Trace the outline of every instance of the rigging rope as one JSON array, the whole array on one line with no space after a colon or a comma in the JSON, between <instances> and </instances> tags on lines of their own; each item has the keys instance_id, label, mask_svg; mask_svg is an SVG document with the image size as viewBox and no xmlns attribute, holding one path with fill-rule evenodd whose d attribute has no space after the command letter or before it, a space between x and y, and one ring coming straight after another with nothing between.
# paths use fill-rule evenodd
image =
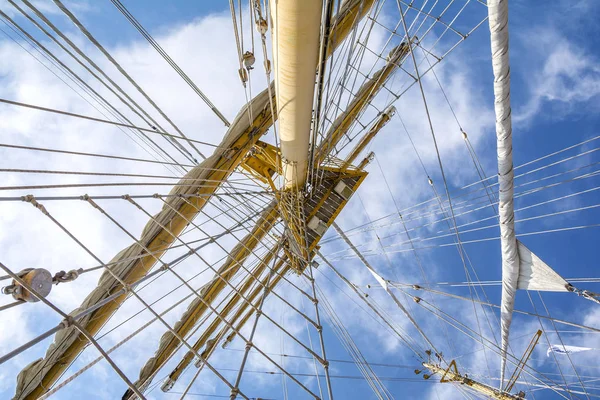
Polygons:
<instances>
[{"instance_id":1,"label":"rigging rope","mask_svg":"<svg viewBox=\"0 0 600 400\"><path fill-rule=\"evenodd\" d=\"M45 107L14 101L2 98L0 98L0 103L3 103L17 106L29 108L47 112L59 114L106 124L109 124L121 127L129 128L141 131L160 135L166 137L176 139L184 139L190 142L204 145L216 148L221 148L220 146L194 139L189 139L182 136L175 135L153 129L139 127L134 125L126 124L108 120L105 120L93 117Z\"/></svg>"},{"instance_id":2,"label":"rigging rope","mask_svg":"<svg viewBox=\"0 0 600 400\"><path fill-rule=\"evenodd\" d=\"M193 149L204 159L206 158L201 151L199 151L195 145L188 140L186 136L162 110L158 106L123 68L83 25L64 5L60 0L53 0L58 7L80 30L104 55L119 71L155 109L179 134L181 136L185 138ZM177 145L180 149L190 155L189 151L184 147L175 139L171 137L171 141ZM27 4L29 0L22 0Z\"/></svg>"},{"instance_id":3,"label":"rigging rope","mask_svg":"<svg viewBox=\"0 0 600 400\"><path fill-rule=\"evenodd\" d=\"M63 62L58 59L53 53L7 16L0 11L4 19L8 20L25 35L39 48L60 66L69 77L76 79L78 85L93 95L106 110L110 109L110 113L125 121L130 125L134 124L70 68ZM111 82L110 78L98 67L74 44L36 8L26 0L22 1L41 19L72 47L79 54L91 64ZM14 7L32 22L44 33L48 36L80 64L82 64L80 60L63 46L58 40L47 31L36 21L27 14L24 10L19 7L11 0L9 0ZM142 131L139 131L141 135L155 147L153 148L175 161L165 150L160 147ZM113 85L119 89L122 94L135 104L120 87L113 82ZM106 86L104 82L88 68L86 68L93 76ZM111 91L130 108L132 107L112 90ZM187 157L184 150L178 149L183 155ZM193 158L189 158L191 162Z\"/></svg>"},{"instance_id":4,"label":"rigging rope","mask_svg":"<svg viewBox=\"0 0 600 400\"><path fill-rule=\"evenodd\" d=\"M3 23L7 25L25 41L31 41L30 45L39 53L60 70L72 81L89 96L110 114L117 119L125 121L132 125L131 122L94 90L69 68L54 56L51 52L32 37L4 13L0 9L0 15L3 19ZM149 149L145 148L124 130L119 128L122 132L151 156L156 159L150 150L154 150L162 158L166 161L167 157L175 162L177 161L165 152L156 151L161 149L157 147L153 141L141 132L132 131ZM8 35L4 30L0 29L45 68L48 70L76 94L106 118L108 117L77 90L70 85L52 69L45 64L16 40ZM167 167L168 170L174 171L174 168ZM152 148L151 144L155 145Z\"/></svg>"},{"instance_id":5,"label":"rigging rope","mask_svg":"<svg viewBox=\"0 0 600 400\"><path fill-rule=\"evenodd\" d=\"M135 18L119 0L110 0L115 6L157 51L173 68L181 77L207 105L218 117L228 128L231 124L225 117L189 77L171 58L158 43Z\"/></svg>"}]
</instances>

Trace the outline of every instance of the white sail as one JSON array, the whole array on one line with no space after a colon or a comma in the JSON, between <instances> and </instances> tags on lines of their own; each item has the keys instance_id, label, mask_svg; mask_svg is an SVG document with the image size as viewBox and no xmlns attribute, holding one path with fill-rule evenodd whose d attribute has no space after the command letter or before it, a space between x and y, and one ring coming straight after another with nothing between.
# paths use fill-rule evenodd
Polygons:
<instances>
[{"instance_id":1,"label":"white sail","mask_svg":"<svg viewBox=\"0 0 600 400\"><path fill-rule=\"evenodd\" d=\"M552 353L558 354L565 355L576 353L591 351L596 350L600 350L595 348L583 347L567 345L550 345L547 351L548 358Z\"/></svg>"},{"instance_id":2,"label":"white sail","mask_svg":"<svg viewBox=\"0 0 600 400\"><path fill-rule=\"evenodd\" d=\"M519 261L519 267L517 289L526 290L548 291L563 292L568 292L569 283L564 279L523 244L517 240Z\"/></svg>"}]
</instances>

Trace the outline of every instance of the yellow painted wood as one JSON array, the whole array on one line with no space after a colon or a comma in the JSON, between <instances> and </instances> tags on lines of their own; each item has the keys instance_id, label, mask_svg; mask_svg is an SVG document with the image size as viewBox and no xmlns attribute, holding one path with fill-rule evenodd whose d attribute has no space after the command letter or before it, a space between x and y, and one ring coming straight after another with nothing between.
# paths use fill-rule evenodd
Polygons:
<instances>
[{"instance_id":1,"label":"yellow painted wood","mask_svg":"<svg viewBox=\"0 0 600 400\"><path fill-rule=\"evenodd\" d=\"M448 367L445 369L436 364L428 362L423 363L423 366L432 372L432 374L437 374L442 376L440 382L445 383L452 383L452 382L467 386L474 391L490 398L500 400L520 400L524 398L524 396L516 395L499 390L492 387L476 381L460 374L457 369L456 362L453 360ZM426 379L430 378L426 375Z\"/></svg>"},{"instance_id":2,"label":"yellow painted wood","mask_svg":"<svg viewBox=\"0 0 600 400\"><path fill-rule=\"evenodd\" d=\"M351 127L354 121L358 119L365 107L375 96L387 80L400 64L409 51L408 45L402 43L393 49L386 65L379 70L368 80L363 84L350 104L345 112L338 116L330 128L327 134L315 153L315 164L319 164L323 162L335 146Z\"/></svg>"},{"instance_id":3,"label":"yellow painted wood","mask_svg":"<svg viewBox=\"0 0 600 400\"><path fill-rule=\"evenodd\" d=\"M277 164L280 158L278 149L274 146L266 142L258 141L251 152L242 163L241 167L245 169L262 182L266 184L270 184L274 175L281 172L281 166Z\"/></svg>"},{"instance_id":4,"label":"yellow painted wood","mask_svg":"<svg viewBox=\"0 0 600 400\"><path fill-rule=\"evenodd\" d=\"M339 13L332 24L327 54L328 58L339 45L348 35L357 22L363 19L371 9L375 1L376 0L347 0L344 3Z\"/></svg>"},{"instance_id":5,"label":"yellow painted wood","mask_svg":"<svg viewBox=\"0 0 600 400\"><path fill-rule=\"evenodd\" d=\"M387 123L391 118L391 114L387 112L383 112L377 119L373 124L369 130L366 135L363 136L359 142L346 158L341 168L343 170L347 169L358 156L377 134Z\"/></svg>"},{"instance_id":6,"label":"yellow painted wood","mask_svg":"<svg viewBox=\"0 0 600 400\"><path fill-rule=\"evenodd\" d=\"M234 324L241 314L236 312L231 318L229 314L241 300L245 304L249 304L242 299L242 295L247 298L249 302L253 302L254 299L260 291L265 289L259 284L254 291L247 297L246 294L252 285L256 282L272 260L275 254L276 249L272 249L261 261L252 272L252 276L248 276L245 282L239 289L239 294L235 293L220 312L221 317L227 320L230 324ZM221 318L215 316L211 324L203 331L201 335L196 341L193 346L196 351L200 351L203 346L208 342L210 338L217 330L220 326L225 325ZM193 353L188 351L184 357L177 366L170 374L169 378L176 381L195 357ZM216 337L222 337L225 335L221 333ZM266 278L262 283L266 285ZM208 352L207 356L212 353ZM277 265L281 266L281 262Z\"/></svg>"}]
</instances>

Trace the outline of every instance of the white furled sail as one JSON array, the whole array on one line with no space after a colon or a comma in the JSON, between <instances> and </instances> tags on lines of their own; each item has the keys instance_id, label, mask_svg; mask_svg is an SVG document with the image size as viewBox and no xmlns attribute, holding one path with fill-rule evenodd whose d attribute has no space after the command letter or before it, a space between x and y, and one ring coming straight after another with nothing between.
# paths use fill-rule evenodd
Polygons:
<instances>
[{"instance_id":1,"label":"white furled sail","mask_svg":"<svg viewBox=\"0 0 600 400\"><path fill-rule=\"evenodd\" d=\"M550 345L547 351L547 356L549 357L551 353L566 355L576 353L591 351L596 350L600 350L595 348L583 347L567 345Z\"/></svg>"},{"instance_id":2,"label":"white furled sail","mask_svg":"<svg viewBox=\"0 0 600 400\"><path fill-rule=\"evenodd\" d=\"M497 144L498 179L499 185L499 214L502 260L502 289L501 312L501 386L503 385L509 332L514 307L515 295L519 278L519 255L514 227L514 173L512 155L512 136L510 94L509 39L508 32L508 0L488 0L488 14L491 39L492 62L494 77L494 86Z\"/></svg>"},{"instance_id":3,"label":"white furled sail","mask_svg":"<svg viewBox=\"0 0 600 400\"><path fill-rule=\"evenodd\" d=\"M517 289L526 290L565 292L569 292L569 283L565 280L557 273L538 257L522 243L517 240L519 261L519 265Z\"/></svg>"}]
</instances>

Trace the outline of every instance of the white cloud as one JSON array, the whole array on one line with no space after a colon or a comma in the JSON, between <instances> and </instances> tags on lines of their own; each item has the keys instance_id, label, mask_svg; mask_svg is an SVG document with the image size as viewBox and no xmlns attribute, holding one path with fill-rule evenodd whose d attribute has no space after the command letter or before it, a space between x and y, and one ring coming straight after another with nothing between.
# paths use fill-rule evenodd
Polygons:
<instances>
[{"instance_id":1,"label":"white cloud","mask_svg":"<svg viewBox=\"0 0 600 400\"><path fill-rule=\"evenodd\" d=\"M524 50L531 62L529 67L520 71L529 92L525 103L519 107L514 107L513 120L516 124L530 125L538 114L543 114L544 118L555 119L562 119L571 114L583 114L597 111L593 101L600 93L600 71L597 58L552 26L544 27L537 26L515 35L524 46ZM536 38L535 42L530 40L532 36Z\"/></svg>"}]
</instances>

